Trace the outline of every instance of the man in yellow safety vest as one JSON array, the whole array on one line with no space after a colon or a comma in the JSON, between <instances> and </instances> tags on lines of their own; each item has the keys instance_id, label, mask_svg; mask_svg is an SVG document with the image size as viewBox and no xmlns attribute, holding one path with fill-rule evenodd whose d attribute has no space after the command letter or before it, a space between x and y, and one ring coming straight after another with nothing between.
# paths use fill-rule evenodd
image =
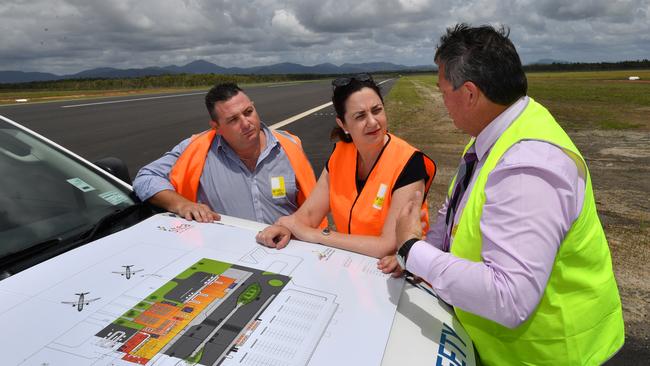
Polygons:
<instances>
[{"instance_id":1,"label":"man in yellow safety vest","mask_svg":"<svg viewBox=\"0 0 650 366\"><path fill-rule=\"evenodd\" d=\"M421 233L419 206L416 199L402 210L397 224L398 258L407 270L429 282L440 298L454 306L455 313L473 341L483 365L600 365L616 353L624 344L624 330L620 298L613 272L608 244L597 214L591 178L584 159L569 137L545 108L527 95L527 80L518 55L505 27L498 30L490 26L472 27L460 24L450 28L441 39L435 57L438 67L438 85L446 107L455 125L471 137L436 222L423 240Z\"/></svg>"}]
</instances>

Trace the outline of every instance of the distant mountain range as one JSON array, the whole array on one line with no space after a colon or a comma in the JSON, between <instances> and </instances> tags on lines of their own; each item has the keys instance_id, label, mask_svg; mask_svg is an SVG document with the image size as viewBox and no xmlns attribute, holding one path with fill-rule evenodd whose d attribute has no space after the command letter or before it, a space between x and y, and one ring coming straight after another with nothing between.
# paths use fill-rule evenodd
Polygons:
<instances>
[{"instance_id":1,"label":"distant mountain range","mask_svg":"<svg viewBox=\"0 0 650 366\"><path fill-rule=\"evenodd\" d=\"M255 74L259 75L276 74L350 74L364 72L369 72L431 70L436 68L432 65L408 66L382 62L352 64L346 63L339 66L329 63L325 63L312 66L306 66L294 63L281 63L270 65L246 68L234 67L226 68L201 59L182 66L173 65L162 67L150 67L134 69L98 68L83 71L75 74L63 75L58 75L50 73L13 71L0 71L0 83L19 83L35 81L46 81L66 79L107 78L125 78L171 74L207 74L211 73L218 74Z\"/></svg>"}]
</instances>

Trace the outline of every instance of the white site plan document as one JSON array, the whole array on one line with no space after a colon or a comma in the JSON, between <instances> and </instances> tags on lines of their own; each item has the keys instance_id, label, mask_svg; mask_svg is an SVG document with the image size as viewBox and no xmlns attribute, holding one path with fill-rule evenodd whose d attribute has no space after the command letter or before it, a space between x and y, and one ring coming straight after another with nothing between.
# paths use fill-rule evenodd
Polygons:
<instances>
[{"instance_id":1,"label":"white site plan document","mask_svg":"<svg viewBox=\"0 0 650 366\"><path fill-rule=\"evenodd\" d=\"M162 213L132 227L49 260L0 282L0 320L3 336L0 346L4 365L292 365L380 365L404 282L377 271L375 258L308 243L292 241L287 248L280 250L263 247L255 242L256 231L215 223L207 224L192 222Z\"/></svg>"}]
</instances>

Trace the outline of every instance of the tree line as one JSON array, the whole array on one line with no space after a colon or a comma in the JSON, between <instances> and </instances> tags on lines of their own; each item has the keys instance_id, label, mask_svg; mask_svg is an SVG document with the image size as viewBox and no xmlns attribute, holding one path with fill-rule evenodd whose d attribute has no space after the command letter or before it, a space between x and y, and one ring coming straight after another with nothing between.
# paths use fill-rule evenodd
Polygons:
<instances>
[{"instance_id":1,"label":"tree line","mask_svg":"<svg viewBox=\"0 0 650 366\"><path fill-rule=\"evenodd\" d=\"M556 62L549 64L532 64L524 66L524 70L528 72L533 71L600 71L623 70L650 69L650 60L644 58L644 60L613 62L585 63L572 63Z\"/></svg>"},{"instance_id":2,"label":"tree line","mask_svg":"<svg viewBox=\"0 0 650 366\"><path fill-rule=\"evenodd\" d=\"M44 90L109 90L132 89L179 88L205 87L225 82L234 82L239 84L252 83L293 81L332 77L331 75L305 75L299 74L277 75L232 75L210 74L168 74L164 75L148 76L129 78L100 78L70 79L50 81L38 81L22 83L14 83L0 84L0 90L21 90L25 91Z\"/></svg>"}]
</instances>

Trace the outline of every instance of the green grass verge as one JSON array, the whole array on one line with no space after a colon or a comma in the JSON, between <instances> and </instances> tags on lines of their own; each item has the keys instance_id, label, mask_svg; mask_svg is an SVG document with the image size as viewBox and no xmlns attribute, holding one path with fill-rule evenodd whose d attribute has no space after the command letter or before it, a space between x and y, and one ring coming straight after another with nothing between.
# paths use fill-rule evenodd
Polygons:
<instances>
[{"instance_id":1,"label":"green grass verge","mask_svg":"<svg viewBox=\"0 0 650 366\"><path fill-rule=\"evenodd\" d=\"M385 99L386 109L390 131L400 137L409 136L410 142L421 148L425 148L426 144L431 144L435 139L431 130L433 121L445 115L446 111L440 108L435 108L432 103L432 99L437 92L436 84L438 75L430 74L418 74L400 78L393 86Z\"/></svg>"},{"instance_id":2,"label":"green grass verge","mask_svg":"<svg viewBox=\"0 0 650 366\"><path fill-rule=\"evenodd\" d=\"M424 76L413 76L415 77L404 78L400 78L393 87L390 92L390 100L400 105L407 105L411 108L420 108L424 102L424 99L420 97L413 85L414 82L423 82L423 79L427 79L430 77Z\"/></svg>"}]
</instances>

